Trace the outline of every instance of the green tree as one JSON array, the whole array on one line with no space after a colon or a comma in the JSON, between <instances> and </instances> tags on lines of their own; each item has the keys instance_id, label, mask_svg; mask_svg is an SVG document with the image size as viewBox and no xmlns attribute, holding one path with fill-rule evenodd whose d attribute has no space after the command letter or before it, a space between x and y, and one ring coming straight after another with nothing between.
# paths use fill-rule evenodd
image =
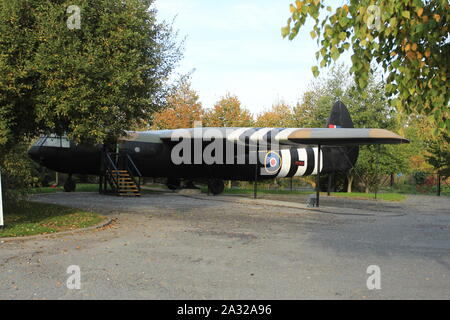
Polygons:
<instances>
[{"instance_id":1,"label":"green tree","mask_svg":"<svg viewBox=\"0 0 450 320\"><path fill-rule=\"evenodd\" d=\"M448 41L450 13L448 0L414 0L410 1L398 0L352 0L334 10L322 0L298 0L290 6L291 15L282 31L283 37L287 37L291 40L295 38L310 16L314 21L313 28L310 33L312 38L316 38L320 48L316 55L320 67L330 66L345 51L352 49L350 73L354 75L356 87L365 94L372 68L372 62L376 61L388 76L385 90L390 99L391 104L400 112L411 114L423 114L432 117L436 124L435 135L440 131L448 131L450 127L449 105L450 91L450 82L448 78L450 71L450 45ZM319 73L319 67L315 66L311 68L316 77Z\"/></svg>"},{"instance_id":2,"label":"green tree","mask_svg":"<svg viewBox=\"0 0 450 320\"><path fill-rule=\"evenodd\" d=\"M347 106L355 127L360 128L380 128L400 132L405 128L405 133L409 133L408 123L404 117L397 117L394 110L389 104L385 96L384 84L379 80L377 75L370 75L365 95L361 95L352 80L348 75L347 69L342 64L332 67L328 74L321 76L311 84L309 90L304 94L301 102L295 109L295 119L298 127L324 127L329 116L331 107L338 98ZM407 173L410 169L410 158L421 148L416 142L406 145L361 147L356 166L347 173L347 191L351 193L353 185L361 184L365 191L372 190L376 191L384 175L394 173Z\"/></svg>"},{"instance_id":3,"label":"green tree","mask_svg":"<svg viewBox=\"0 0 450 320\"><path fill-rule=\"evenodd\" d=\"M445 178L450 177L450 136L447 134L442 134L442 135L434 139L427 141L428 146L427 148L428 154L425 156L428 162L436 171L438 173Z\"/></svg>"},{"instance_id":4,"label":"green tree","mask_svg":"<svg viewBox=\"0 0 450 320\"><path fill-rule=\"evenodd\" d=\"M12 201L20 199L25 195L30 187L39 183L37 165L29 159L26 152L29 146L28 142L23 142L12 146L8 153L0 153L0 163L2 164L1 171L3 197L7 201Z\"/></svg>"},{"instance_id":5,"label":"green tree","mask_svg":"<svg viewBox=\"0 0 450 320\"><path fill-rule=\"evenodd\" d=\"M330 114L331 107L338 99L347 105L352 102L347 93L351 84L351 80L348 74L348 69L342 64L337 65L333 66L325 76L321 76L310 84L308 89L303 95L301 100L294 109L294 122L296 127L310 127L317 128L324 127Z\"/></svg>"},{"instance_id":6,"label":"green tree","mask_svg":"<svg viewBox=\"0 0 450 320\"><path fill-rule=\"evenodd\" d=\"M148 119L164 102L168 76L180 57L180 47L174 43L172 30L166 23L157 23L155 10L151 8L153 0L80 0L76 2L80 12L80 28L69 28L68 20L73 18L74 12L67 13L68 7L75 3L67 0L0 0L0 106L0 151L5 152L17 142L40 133L67 133L71 139L101 142L111 137L116 137L135 125L141 119Z\"/></svg>"},{"instance_id":7,"label":"green tree","mask_svg":"<svg viewBox=\"0 0 450 320\"><path fill-rule=\"evenodd\" d=\"M386 175L397 173L408 173L410 170L410 159L414 154L416 144L408 144L404 145L393 145L361 146L360 148L358 160L353 170L348 173L348 184L347 188L350 193L352 186L352 181L362 184L365 192L377 192ZM403 128L408 126L405 120L400 117L396 117L395 112L386 99L384 82L379 81L375 75L369 75L368 84L365 90L367 95L361 95L355 85L350 86L346 94L348 100L347 105L356 128L378 128L390 130L395 132L404 131Z\"/></svg>"}]
</instances>

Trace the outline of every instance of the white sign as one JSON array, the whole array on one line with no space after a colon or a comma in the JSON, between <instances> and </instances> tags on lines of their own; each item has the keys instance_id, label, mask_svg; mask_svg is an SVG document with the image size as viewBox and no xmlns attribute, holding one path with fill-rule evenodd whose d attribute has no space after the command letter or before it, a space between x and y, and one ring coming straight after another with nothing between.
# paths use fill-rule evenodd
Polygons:
<instances>
[{"instance_id":1,"label":"white sign","mask_svg":"<svg viewBox=\"0 0 450 320\"><path fill-rule=\"evenodd\" d=\"M0 226L1 228L4 224L3 217L3 209L2 198L2 194L1 177L1 170L0 172Z\"/></svg>"}]
</instances>

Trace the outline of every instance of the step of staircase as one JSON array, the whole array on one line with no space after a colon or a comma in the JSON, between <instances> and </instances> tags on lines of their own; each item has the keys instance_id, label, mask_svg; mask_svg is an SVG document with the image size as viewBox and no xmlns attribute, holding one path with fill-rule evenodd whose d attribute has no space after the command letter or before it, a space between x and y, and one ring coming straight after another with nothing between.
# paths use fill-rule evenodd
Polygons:
<instances>
[{"instance_id":1,"label":"step of staircase","mask_svg":"<svg viewBox=\"0 0 450 320\"><path fill-rule=\"evenodd\" d=\"M141 178L141 174L130 156L122 152L110 152L105 149L102 153L102 163L105 170L102 175L102 184L105 183L101 187L100 193L113 193L119 196L123 196L134 197L141 196L139 184L136 179ZM121 168L134 168L133 175L130 171Z\"/></svg>"},{"instance_id":2,"label":"step of staircase","mask_svg":"<svg viewBox=\"0 0 450 320\"><path fill-rule=\"evenodd\" d=\"M113 174L117 176L119 189L117 195L120 196L141 196L140 192L138 187L131 177L128 171L124 170L113 170L112 173Z\"/></svg>"}]
</instances>

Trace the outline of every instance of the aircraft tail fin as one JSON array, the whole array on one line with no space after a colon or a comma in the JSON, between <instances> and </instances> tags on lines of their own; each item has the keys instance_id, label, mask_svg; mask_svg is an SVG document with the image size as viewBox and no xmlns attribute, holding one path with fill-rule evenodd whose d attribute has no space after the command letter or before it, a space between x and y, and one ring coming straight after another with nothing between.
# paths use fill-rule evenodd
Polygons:
<instances>
[{"instance_id":1,"label":"aircraft tail fin","mask_svg":"<svg viewBox=\"0 0 450 320\"><path fill-rule=\"evenodd\" d=\"M332 108L330 116L327 121L327 128L354 128L353 122L351 118L348 110L346 106L342 102L338 100L339 101L335 102Z\"/></svg>"},{"instance_id":2,"label":"aircraft tail fin","mask_svg":"<svg viewBox=\"0 0 450 320\"><path fill-rule=\"evenodd\" d=\"M329 117L327 121L326 128L355 128L349 112L347 108L344 103L339 100L333 104L333 106ZM333 166L336 168L342 167L346 168L351 167L355 165L359 154L359 147L354 146L352 147L344 147L334 148L333 153L338 153L335 156L336 162Z\"/></svg>"}]
</instances>

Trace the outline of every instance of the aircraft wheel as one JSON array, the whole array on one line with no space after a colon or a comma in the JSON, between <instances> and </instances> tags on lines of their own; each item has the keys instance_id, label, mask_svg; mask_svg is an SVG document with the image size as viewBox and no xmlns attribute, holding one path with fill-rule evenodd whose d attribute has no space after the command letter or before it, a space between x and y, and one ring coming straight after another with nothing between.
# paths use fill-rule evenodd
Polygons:
<instances>
[{"instance_id":1,"label":"aircraft wheel","mask_svg":"<svg viewBox=\"0 0 450 320\"><path fill-rule=\"evenodd\" d=\"M209 190L215 195L217 195L223 192L225 187L224 182L223 180L217 179L212 179L214 180L209 180L208 183Z\"/></svg>"},{"instance_id":2,"label":"aircraft wheel","mask_svg":"<svg viewBox=\"0 0 450 320\"><path fill-rule=\"evenodd\" d=\"M66 181L64 185L64 188L65 192L72 192L76 190L76 183L70 176Z\"/></svg>"},{"instance_id":3,"label":"aircraft wheel","mask_svg":"<svg viewBox=\"0 0 450 320\"><path fill-rule=\"evenodd\" d=\"M168 178L167 181L166 185L171 191L177 190L181 188L181 180L177 178Z\"/></svg>"}]
</instances>

